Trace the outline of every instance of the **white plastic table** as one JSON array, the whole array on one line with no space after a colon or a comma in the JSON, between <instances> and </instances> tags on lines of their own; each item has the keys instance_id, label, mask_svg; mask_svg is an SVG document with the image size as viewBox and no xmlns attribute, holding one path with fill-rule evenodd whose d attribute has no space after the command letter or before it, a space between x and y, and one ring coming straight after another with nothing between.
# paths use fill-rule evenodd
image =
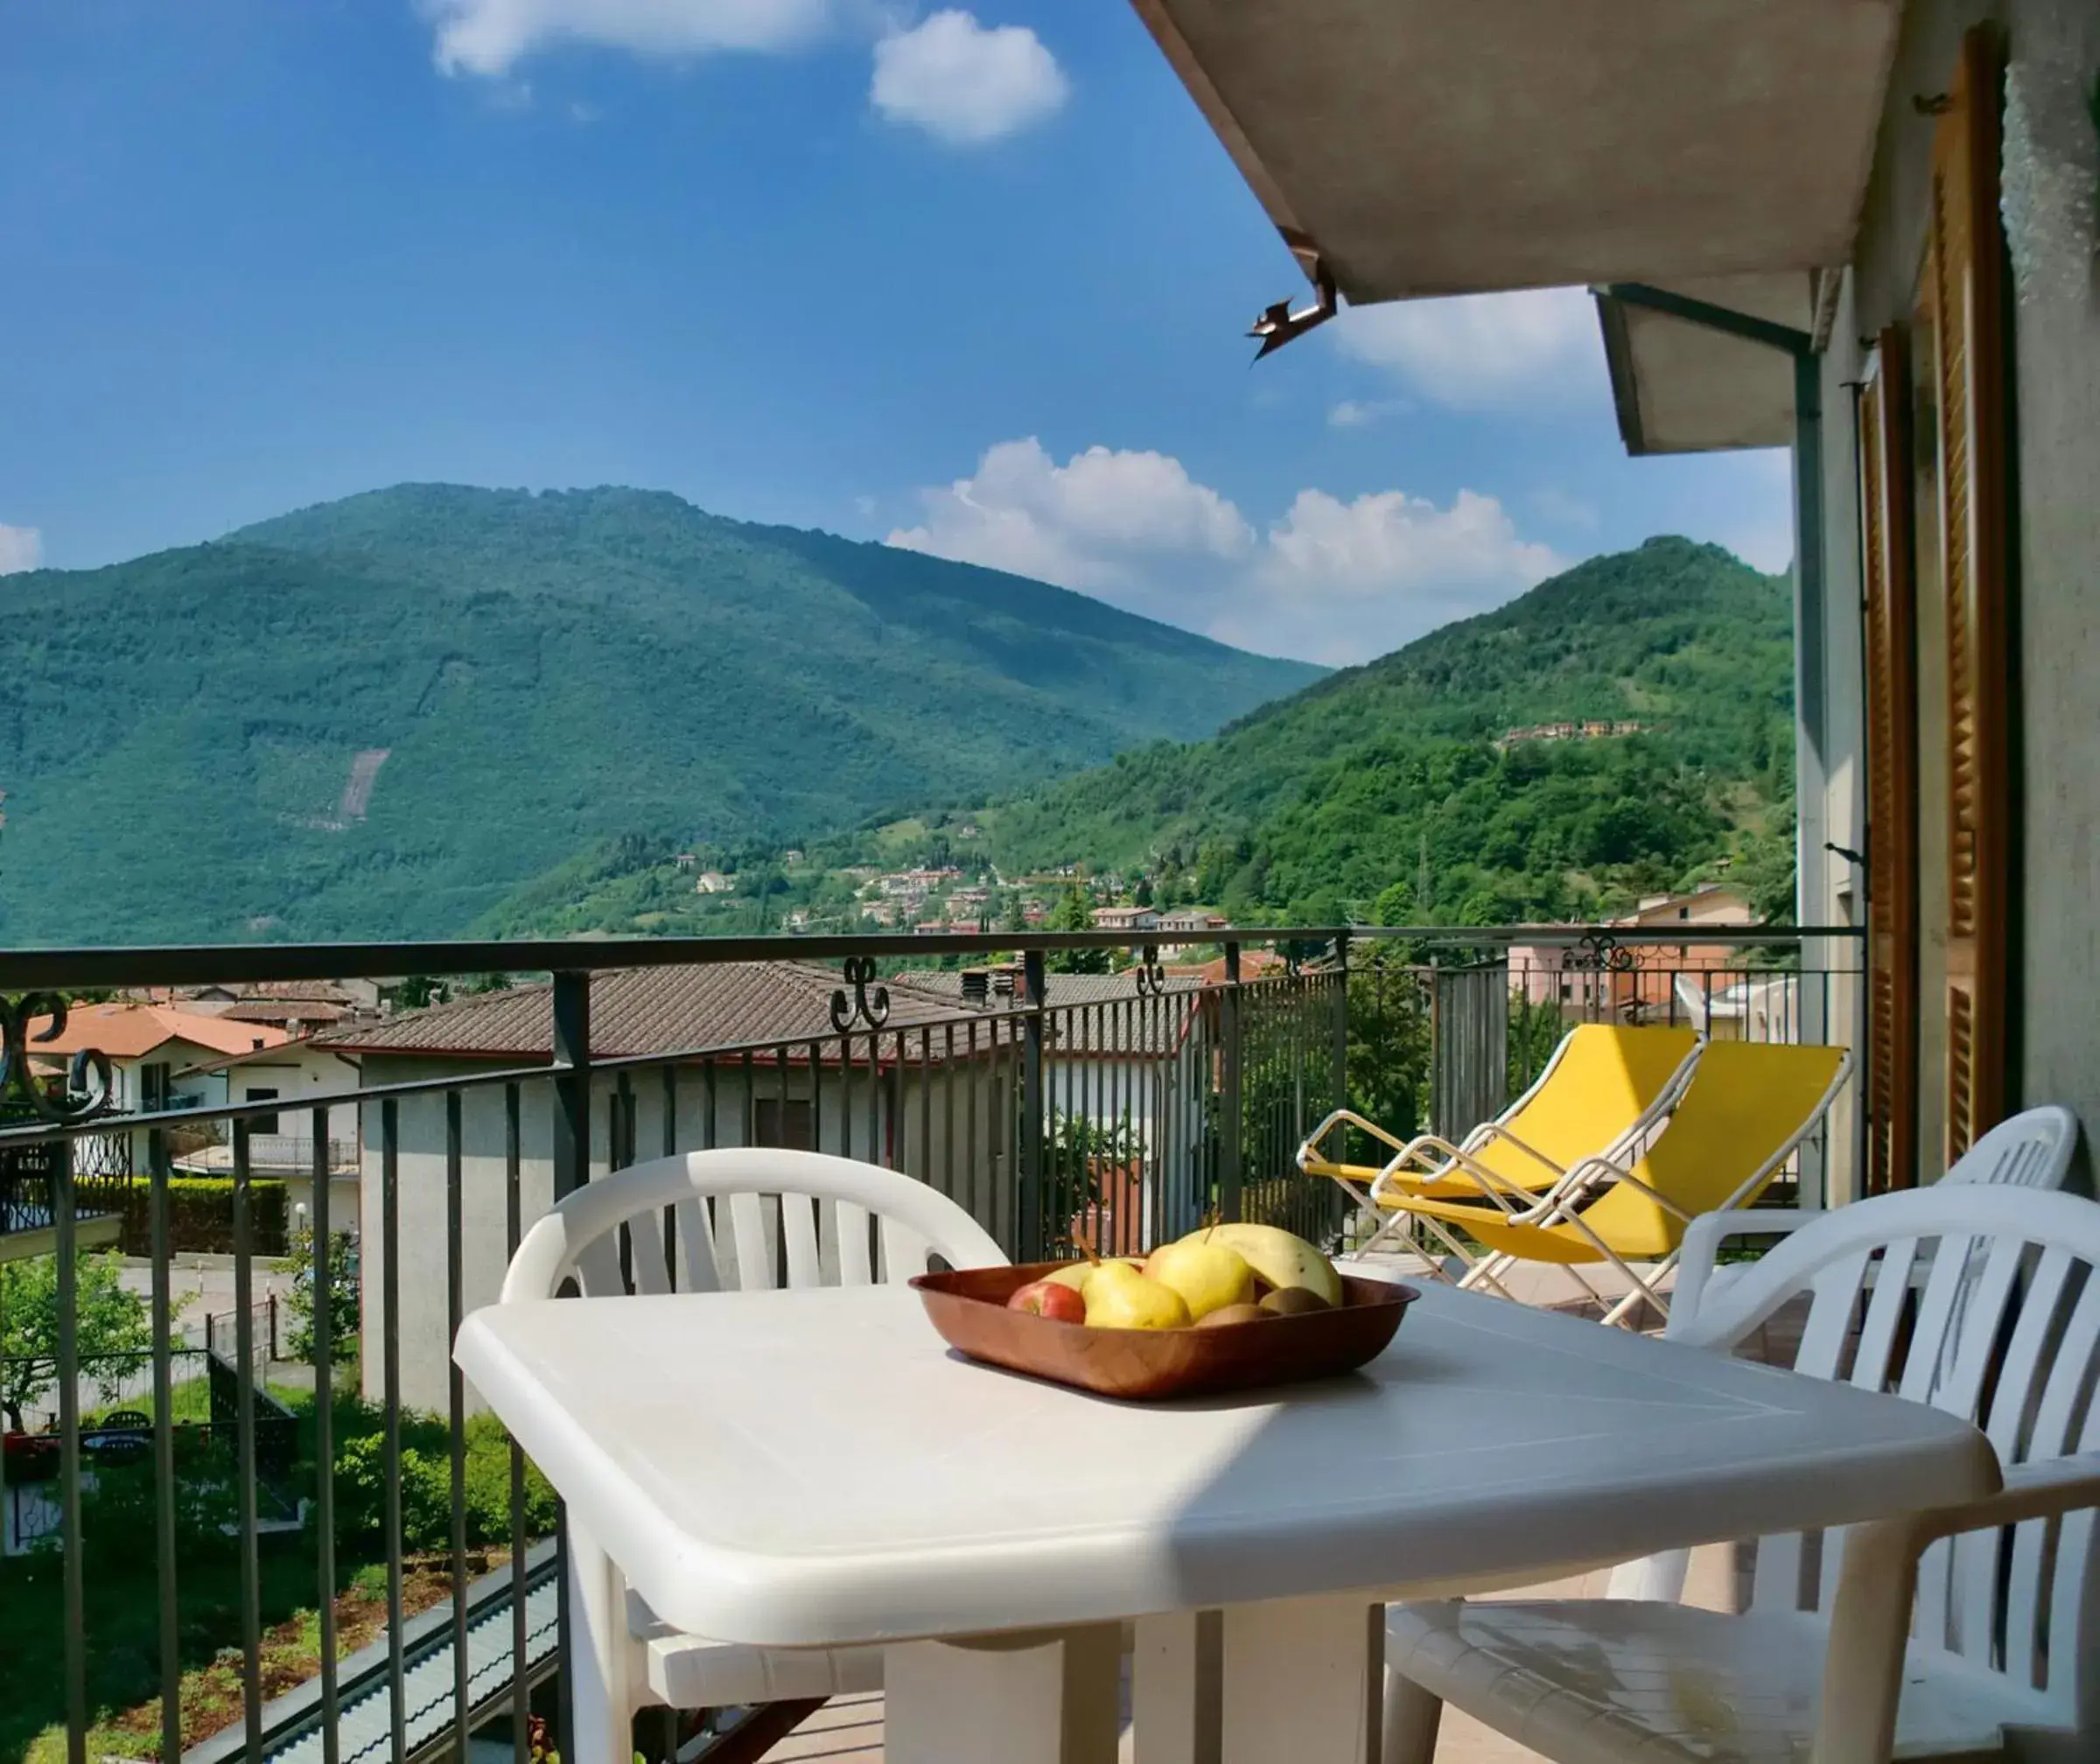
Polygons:
<instances>
[{"instance_id":1,"label":"white plastic table","mask_svg":"<svg viewBox=\"0 0 2100 1764\"><path fill-rule=\"evenodd\" d=\"M1088 1764L1114 1755L1118 1626L1135 1619L1134 1744L1139 1764L1358 1764L1377 1725L1383 1601L1485 1590L1703 1542L1834 1525L1981 1497L1998 1487L1995 1457L1973 1427L1928 1407L1705 1354L1489 1298L1429 1288L1389 1350L1363 1374L1281 1392L1149 1406L1111 1403L965 1362L945 1348L908 1288L873 1288L522 1302L470 1315L457 1339L458 1362L569 1504L569 1511L663 1621L718 1640L786 1646L886 1643L886 1749L892 1764ZM624 1764L582 1736L578 1764ZM579 1626L578 1670L598 1654Z\"/></svg>"}]
</instances>

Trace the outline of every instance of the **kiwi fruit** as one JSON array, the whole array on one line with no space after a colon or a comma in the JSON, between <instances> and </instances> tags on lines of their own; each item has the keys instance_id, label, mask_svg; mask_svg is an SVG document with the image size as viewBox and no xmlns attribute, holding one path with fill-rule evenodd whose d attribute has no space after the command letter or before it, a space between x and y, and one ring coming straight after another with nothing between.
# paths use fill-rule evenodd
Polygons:
<instances>
[{"instance_id":1,"label":"kiwi fruit","mask_svg":"<svg viewBox=\"0 0 2100 1764\"><path fill-rule=\"evenodd\" d=\"M1236 1303L1212 1311L1198 1320L1195 1327L1220 1326L1264 1320L1268 1313L1261 1307L1250 1303Z\"/></svg>"},{"instance_id":2,"label":"kiwi fruit","mask_svg":"<svg viewBox=\"0 0 2100 1764\"><path fill-rule=\"evenodd\" d=\"M1262 1298L1256 1308L1268 1315L1283 1316L1326 1310L1331 1307L1320 1295L1305 1288L1286 1287L1274 1290Z\"/></svg>"}]
</instances>

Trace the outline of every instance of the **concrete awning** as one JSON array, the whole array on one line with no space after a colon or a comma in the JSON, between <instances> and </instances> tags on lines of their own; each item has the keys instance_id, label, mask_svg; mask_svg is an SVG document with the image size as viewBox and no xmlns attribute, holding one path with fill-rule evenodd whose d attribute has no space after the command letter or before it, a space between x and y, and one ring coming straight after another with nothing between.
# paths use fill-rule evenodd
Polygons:
<instances>
[{"instance_id":1,"label":"concrete awning","mask_svg":"<svg viewBox=\"0 0 2100 1764\"><path fill-rule=\"evenodd\" d=\"M1285 239L1316 248L1345 297L1355 303L1516 288L1634 281L1661 283L1837 266L1847 261L1870 168L1900 0L1132 0Z\"/></svg>"},{"instance_id":2,"label":"concrete awning","mask_svg":"<svg viewBox=\"0 0 2100 1764\"><path fill-rule=\"evenodd\" d=\"M1794 368L1790 358L1777 350L1670 315L1599 296L1599 309L1620 429L1628 453L1639 455L1789 445L1795 438ZM1668 291L1812 333L1812 277L1802 273L1729 277L1672 284Z\"/></svg>"}]
</instances>

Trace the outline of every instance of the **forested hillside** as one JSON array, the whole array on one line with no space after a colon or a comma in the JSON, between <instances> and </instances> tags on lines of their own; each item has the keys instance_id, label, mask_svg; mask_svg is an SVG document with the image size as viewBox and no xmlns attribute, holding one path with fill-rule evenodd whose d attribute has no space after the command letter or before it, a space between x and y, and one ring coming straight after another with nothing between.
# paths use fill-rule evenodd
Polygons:
<instances>
[{"instance_id":1,"label":"forested hillside","mask_svg":"<svg viewBox=\"0 0 2100 1764\"><path fill-rule=\"evenodd\" d=\"M0 944L281 938L415 937L458 933L519 886L603 841L793 841L859 822L887 808L970 800L1084 766L1160 735L1188 739L1318 674L1302 664L1257 658L1035 582L886 548L716 519L669 495L616 489L545 494L410 485L303 511L206 544L93 571L21 573L0 580Z\"/></svg>"},{"instance_id":2,"label":"forested hillside","mask_svg":"<svg viewBox=\"0 0 2100 1764\"><path fill-rule=\"evenodd\" d=\"M1381 922L1519 922L1588 916L1637 893L1732 869L1768 907L1784 904L1790 862L1783 837L1791 799L1791 632L1787 587L1714 547L1660 537L1634 551L1592 559L1492 613L1443 628L1397 652L1257 710L1208 741L1144 748L1080 776L978 814L991 854L1011 873L1073 863L1148 875L1152 897L1219 905L1242 922L1370 918ZM1641 724L1642 731L1593 738L1503 740L1512 730L1586 720Z\"/></svg>"}]
</instances>

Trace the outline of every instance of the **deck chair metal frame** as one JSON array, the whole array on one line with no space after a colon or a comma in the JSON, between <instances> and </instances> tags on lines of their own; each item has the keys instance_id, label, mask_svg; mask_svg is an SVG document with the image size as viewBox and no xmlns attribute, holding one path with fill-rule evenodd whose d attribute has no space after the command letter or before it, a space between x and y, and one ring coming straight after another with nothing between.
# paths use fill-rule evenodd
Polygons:
<instances>
[{"instance_id":1,"label":"deck chair metal frame","mask_svg":"<svg viewBox=\"0 0 2100 1764\"><path fill-rule=\"evenodd\" d=\"M1625 1157L1653 1133L1691 1080L1704 1042L1689 1031L1606 1024L1578 1024L1564 1035L1531 1084L1494 1120L1479 1124L1456 1144L1432 1131L1404 1140L1346 1107L1331 1111L1301 1143L1295 1158L1301 1172L1334 1181L1349 1195L1372 1234L1351 1253L1368 1255L1391 1236L1409 1232L1410 1221L1379 1203L1383 1194L1447 1195L1475 1185L1530 1204L1565 1180L1570 1171L1512 1129L1552 1082L1578 1036L1592 1031L1622 1035L1685 1034L1690 1038L1684 1054L1653 1096L1618 1133L1594 1148L1599 1153ZM1392 1149L1394 1155L1376 1171L1328 1158L1320 1148L1332 1131L1352 1127ZM1536 1181L1515 1181L1480 1161L1480 1153L1497 1142L1508 1144L1539 1168Z\"/></svg>"},{"instance_id":2,"label":"deck chair metal frame","mask_svg":"<svg viewBox=\"0 0 2100 1764\"><path fill-rule=\"evenodd\" d=\"M1661 1283L1676 1266L1683 1251L1682 1236L1643 1276L1585 1216L1590 1206L1617 1184L1637 1189L1687 1230L1698 1214L1635 1173L1636 1167L1665 1138L1700 1080L1698 1069L1666 1117L1628 1157L1594 1156L1572 1167L1562 1181L1543 1195L1514 1198L1498 1185L1483 1184L1480 1202L1450 1203L1396 1195L1383 1204L1419 1222L1467 1271L1455 1282L1463 1290L1485 1290L1515 1298L1502 1278L1520 1263L1533 1259L1553 1261L1602 1309L1606 1324L1628 1324L1645 1304L1667 1320L1670 1309ZM1580 1271L1580 1263L1553 1256L1527 1257L1515 1251L1471 1245L1459 1234L1466 1222L1460 1210L1470 1210L1480 1223L1543 1233L1564 1228L1582 1240L1630 1284L1624 1295L1614 1300ZM1810 1110L1776 1146L1714 1207L1700 1212L1732 1213L1757 1197L1825 1117L1851 1076L1854 1063L1850 1049L1836 1048L1832 1076ZM1725 1046L1800 1047L1802 1044L1724 1043ZM1432 1273L1438 1278L1450 1278L1432 1258Z\"/></svg>"}]
</instances>

